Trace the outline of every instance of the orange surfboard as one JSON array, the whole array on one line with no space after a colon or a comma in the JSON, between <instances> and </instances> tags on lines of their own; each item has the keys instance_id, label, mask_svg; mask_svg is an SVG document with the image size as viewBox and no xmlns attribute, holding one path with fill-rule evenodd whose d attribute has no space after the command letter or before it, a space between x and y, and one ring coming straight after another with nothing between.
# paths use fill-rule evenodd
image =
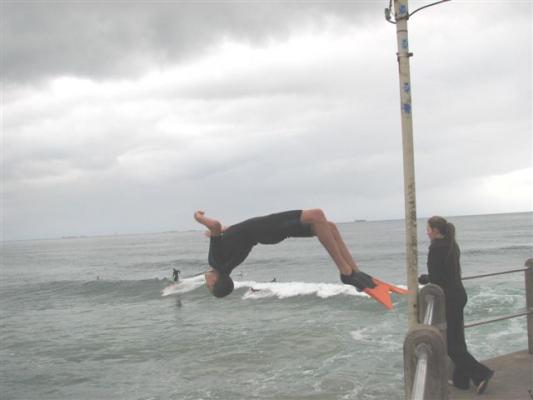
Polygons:
<instances>
[{"instance_id":1,"label":"orange surfboard","mask_svg":"<svg viewBox=\"0 0 533 400\"><path fill-rule=\"evenodd\" d=\"M391 284L381 281L375 278L371 278L376 285L376 287L372 288L367 288L363 289L363 291L390 310L393 308L392 299L391 301L390 293L407 294L411 293L408 290L400 288Z\"/></svg>"}]
</instances>

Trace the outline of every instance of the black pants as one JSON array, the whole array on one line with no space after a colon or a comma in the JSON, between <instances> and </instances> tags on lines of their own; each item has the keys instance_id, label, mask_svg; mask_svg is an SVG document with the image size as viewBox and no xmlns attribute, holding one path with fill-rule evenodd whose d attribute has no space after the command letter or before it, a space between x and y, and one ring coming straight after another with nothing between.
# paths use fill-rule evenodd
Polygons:
<instances>
[{"instance_id":1,"label":"black pants","mask_svg":"<svg viewBox=\"0 0 533 400\"><path fill-rule=\"evenodd\" d=\"M453 384L457 387L464 389L468 388L471 379L476 386L486 378L490 371L488 367L480 363L468 352L464 332L464 317L463 310L466 303L466 296L458 302L447 302L446 307L447 329L447 338L448 354L454 363L455 367L453 373Z\"/></svg>"}]
</instances>

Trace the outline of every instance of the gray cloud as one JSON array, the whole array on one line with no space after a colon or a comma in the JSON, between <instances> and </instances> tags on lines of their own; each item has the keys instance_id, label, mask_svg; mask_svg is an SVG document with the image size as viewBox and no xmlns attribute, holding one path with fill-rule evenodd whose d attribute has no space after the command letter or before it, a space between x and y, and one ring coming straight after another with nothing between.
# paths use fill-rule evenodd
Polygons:
<instances>
[{"instance_id":1,"label":"gray cloud","mask_svg":"<svg viewBox=\"0 0 533 400\"><path fill-rule=\"evenodd\" d=\"M394 27L382 19L383 2L277 3L72 3L3 3L8 16L2 48L8 84L3 90L3 189L5 238L47 237L74 234L129 233L194 228L190 212L200 207L230 223L249 216L289 208L323 207L333 219L392 218L403 216L403 183L397 71ZM417 181L420 215L512 211L531 209L526 191L532 180L524 173L531 165L531 4L453 2L411 20L412 63ZM226 37L231 48L220 47Z\"/></svg>"},{"instance_id":2,"label":"gray cloud","mask_svg":"<svg viewBox=\"0 0 533 400\"><path fill-rule=\"evenodd\" d=\"M371 13L382 12L382 5L370 2L266 2L258 1L242 2L202 1L154 2L97 1L69 2L8 1L2 3L2 23L1 32L2 68L4 79L9 83L27 83L56 76L69 75L88 77L99 79L116 78L142 73L146 68L183 60L189 57L197 57L211 45L225 38L230 38L263 45L270 40L285 40L297 26L314 26L317 30L326 25L332 17L351 22L361 21Z\"/></svg>"}]
</instances>

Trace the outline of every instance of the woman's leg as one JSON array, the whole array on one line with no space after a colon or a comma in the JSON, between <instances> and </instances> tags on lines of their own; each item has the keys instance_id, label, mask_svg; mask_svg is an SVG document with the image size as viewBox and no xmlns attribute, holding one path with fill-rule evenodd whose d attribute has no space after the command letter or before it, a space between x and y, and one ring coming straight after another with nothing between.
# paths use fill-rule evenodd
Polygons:
<instances>
[{"instance_id":1,"label":"woman's leg","mask_svg":"<svg viewBox=\"0 0 533 400\"><path fill-rule=\"evenodd\" d=\"M447 311L447 335L448 353L455 365L453 379L454 385L460 388L468 388L469 380L472 380L476 387L493 372L487 367L479 362L468 352L464 332L464 325L463 306L459 305L455 306L451 305Z\"/></svg>"}]
</instances>

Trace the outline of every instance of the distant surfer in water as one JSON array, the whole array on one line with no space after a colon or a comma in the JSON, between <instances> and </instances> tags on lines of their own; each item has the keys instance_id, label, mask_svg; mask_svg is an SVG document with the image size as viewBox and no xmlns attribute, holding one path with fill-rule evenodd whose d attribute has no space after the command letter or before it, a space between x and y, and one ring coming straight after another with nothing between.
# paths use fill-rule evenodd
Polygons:
<instances>
[{"instance_id":1,"label":"distant surfer in water","mask_svg":"<svg viewBox=\"0 0 533 400\"><path fill-rule=\"evenodd\" d=\"M179 275L181 272L181 271L174 268L173 269L173 280L176 282L180 281L179 280Z\"/></svg>"},{"instance_id":2,"label":"distant surfer in water","mask_svg":"<svg viewBox=\"0 0 533 400\"><path fill-rule=\"evenodd\" d=\"M406 291L380 281L360 271L356 263L344 242L336 225L328 220L321 209L287 211L249 219L226 228L217 220L206 217L204 211L195 211L194 216L195 220L207 228L210 241L208 259L210 270L205 273L207 287L213 295L220 298L229 295L233 290L234 284L230 276L231 271L242 263L256 244L276 244L290 237L312 237L316 236L327 251L339 270L341 281L369 294L388 308L392 308L389 292L405 293Z\"/></svg>"}]
</instances>

